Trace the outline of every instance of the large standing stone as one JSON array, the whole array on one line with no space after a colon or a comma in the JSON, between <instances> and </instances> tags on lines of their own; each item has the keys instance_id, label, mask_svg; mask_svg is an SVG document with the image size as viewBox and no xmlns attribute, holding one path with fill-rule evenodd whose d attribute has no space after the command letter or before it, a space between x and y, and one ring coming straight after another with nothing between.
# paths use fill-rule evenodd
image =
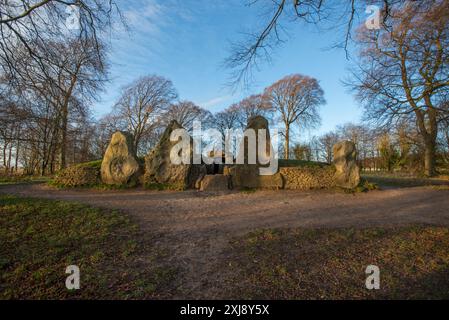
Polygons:
<instances>
[{"instance_id":1,"label":"large standing stone","mask_svg":"<svg viewBox=\"0 0 449 320\"><path fill-rule=\"evenodd\" d=\"M113 134L111 141L104 156L101 167L101 176L103 183L113 185L125 185L131 183L137 183L141 172L137 158L132 135L126 132L120 132L120 131Z\"/></svg>"},{"instance_id":2,"label":"large standing stone","mask_svg":"<svg viewBox=\"0 0 449 320\"><path fill-rule=\"evenodd\" d=\"M262 116L256 116L249 119L246 130L254 130L256 137L256 150L254 150L256 153L256 162L260 167L260 162L265 159L259 159L258 151L259 145L259 130L265 130L266 135L266 145L264 149L267 157L270 155L271 149L271 140L268 120ZM240 149L240 153L244 152L245 165L248 163L248 144L246 136L245 138L244 145Z\"/></svg>"},{"instance_id":3,"label":"large standing stone","mask_svg":"<svg viewBox=\"0 0 449 320\"><path fill-rule=\"evenodd\" d=\"M251 129L255 131L256 137L256 150L252 150L252 152L256 152L256 164L250 164L249 162L248 145L246 136L241 146L237 159L244 158L244 164L237 164L227 169L227 174L231 175L232 187L239 188L255 188L278 189L283 189L283 181L282 176L278 173L266 176L260 175L260 167L269 167L269 164L265 165L261 165L258 153L259 143L259 130L263 129L266 133L265 157L269 157L272 151L268 122L263 116L256 116L249 119L246 130Z\"/></svg>"},{"instance_id":4,"label":"large standing stone","mask_svg":"<svg viewBox=\"0 0 449 320\"><path fill-rule=\"evenodd\" d=\"M177 129L184 129L177 121L172 121L166 129L161 138L158 144L147 156L145 160L145 184L149 186L153 184L160 184L169 189L182 190L195 187L197 185L197 181L202 179L207 173L206 167L203 165L187 164L173 164L170 158L170 154L173 147L178 143L177 141L173 142L170 139L172 132ZM191 164L193 160L192 151L190 156Z\"/></svg>"},{"instance_id":5,"label":"large standing stone","mask_svg":"<svg viewBox=\"0 0 449 320\"><path fill-rule=\"evenodd\" d=\"M360 169L356 161L357 154L356 149L354 143L347 141L343 141L335 145L333 149L334 157L334 164L336 169L335 178L336 185L343 188L351 189L355 188L359 185L360 181Z\"/></svg>"}]
</instances>

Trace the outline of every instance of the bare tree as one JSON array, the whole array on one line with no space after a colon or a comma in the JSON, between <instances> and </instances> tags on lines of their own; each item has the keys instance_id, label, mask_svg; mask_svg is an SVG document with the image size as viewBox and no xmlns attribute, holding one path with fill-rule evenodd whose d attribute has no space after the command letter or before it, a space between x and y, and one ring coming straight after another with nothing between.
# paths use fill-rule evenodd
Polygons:
<instances>
[{"instance_id":1,"label":"bare tree","mask_svg":"<svg viewBox=\"0 0 449 320\"><path fill-rule=\"evenodd\" d=\"M140 150L141 145L141 141L160 125L160 121L159 116L168 110L172 103L177 97L177 93L171 81L165 78L155 75L151 75L139 79L124 88L121 97L114 107L113 113L121 123L121 127L133 134L136 150Z\"/></svg>"},{"instance_id":2,"label":"bare tree","mask_svg":"<svg viewBox=\"0 0 449 320\"><path fill-rule=\"evenodd\" d=\"M253 70L258 68L260 62L270 61L272 52L288 39L288 28L291 23L304 23L326 28L334 32L338 32L342 34L333 46L344 47L348 56L348 46L353 37L354 25L357 21L357 16L365 13L366 6L374 3L369 0L344 0L340 1L328 0L278 0L274 1L256 0L248 0L248 5L254 7L254 11L264 13L262 17L263 23L260 29L244 33L246 37L240 42L233 43L231 47L231 54L225 61L225 66L231 70L231 85L237 85L242 84L247 85L251 82ZM381 19L383 26L389 26L392 11L408 2L408 0L382 0L377 4L382 5ZM416 5L425 7L426 4L438 2L440 0L415 0Z\"/></svg>"},{"instance_id":3,"label":"bare tree","mask_svg":"<svg viewBox=\"0 0 449 320\"><path fill-rule=\"evenodd\" d=\"M377 32L360 31L360 60L359 67L352 73L355 80L348 84L357 92L357 97L365 106L367 119L376 119L378 124L388 126L404 119L415 121L425 145L425 174L431 176L435 174L436 141L438 133L438 127L441 120L447 117L447 110L443 107L447 100L446 92L449 87L449 9L446 1L432 1L423 9L423 3L410 2L406 5L390 13L393 26L391 30L382 29Z\"/></svg>"},{"instance_id":4,"label":"bare tree","mask_svg":"<svg viewBox=\"0 0 449 320\"><path fill-rule=\"evenodd\" d=\"M215 114L213 120L214 127L218 130L219 130L223 137L224 140L226 136L226 130L234 129L240 126L238 108L236 108L236 105L233 105L228 108L222 111Z\"/></svg>"},{"instance_id":5,"label":"bare tree","mask_svg":"<svg viewBox=\"0 0 449 320\"><path fill-rule=\"evenodd\" d=\"M258 94L256 95L252 95L244 99L233 107L237 109L239 116L239 120L242 127L246 127L250 118L257 116L262 116L266 118L271 119L272 112L273 112L271 104L267 102L263 95Z\"/></svg>"},{"instance_id":6,"label":"bare tree","mask_svg":"<svg viewBox=\"0 0 449 320\"><path fill-rule=\"evenodd\" d=\"M285 130L284 135L285 140L284 155L288 160L290 152L289 146L291 129L294 124L300 125L302 127L312 127L320 122L319 110L319 106L325 104L324 93L317 80L310 77L296 74L285 77L264 90L264 95L267 101L279 116Z\"/></svg>"},{"instance_id":7,"label":"bare tree","mask_svg":"<svg viewBox=\"0 0 449 320\"><path fill-rule=\"evenodd\" d=\"M9 74L12 81L24 76L23 69L16 68L17 58L15 54L18 50L22 50L26 56L26 58L41 68L41 72L51 75L45 65L49 63L50 58L45 50L48 41L65 41L69 39L83 41L92 41L101 56L101 38L107 34L116 21L124 22L116 3L114 0L68 0L0 0L0 64L3 72Z\"/></svg>"},{"instance_id":8,"label":"bare tree","mask_svg":"<svg viewBox=\"0 0 449 320\"><path fill-rule=\"evenodd\" d=\"M171 105L167 111L162 117L162 120L165 125L168 125L172 120L176 120L179 124L188 130L191 130L193 126L193 122L196 120L202 122L202 126L207 127L209 126L211 122L212 114L208 111L196 105L192 102L188 101L181 101Z\"/></svg>"},{"instance_id":9,"label":"bare tree","mask_svg":"<svg viewBox=\"0 0 449 320\"><path fill-rule=\"evenodd\" d=\"M324 158L327 163L332 163L333 157L333 148L336 143L338 143L339 137L335 132L330 132L326 134L325 134L319 138L319 146L320 148Z\"/></svg>"}]
</instances>

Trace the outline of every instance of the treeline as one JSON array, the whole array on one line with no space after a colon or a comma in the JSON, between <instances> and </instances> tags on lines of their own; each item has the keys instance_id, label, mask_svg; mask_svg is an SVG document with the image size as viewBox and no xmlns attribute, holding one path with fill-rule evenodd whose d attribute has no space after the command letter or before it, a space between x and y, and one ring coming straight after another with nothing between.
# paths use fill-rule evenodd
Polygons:
<instances>
[{"instance_id":1,"label":"treeline","mask_svg":"<svg viewBox=\"0 0 449 320\"><path fill-rule=\"evenodd\" d=\"M245 129L249 118L260 115L268 119L271 125L280 129L281 146L279 151L283 158L331 163L333 159L333 146L340 140L350 140L356 144L360 166L366 171L388 171L399 170L417 173L424 172L425 143L413 122L403 122L390 128L371 127L365 124L345 124L333 131L320 136L315 136L306 141L303 129L316 127L320 123L319 106L324 103L323 92L316 80L302 75L287 76L266 89L260 94L250 96L218 113L213 114L190 101L180 100L173 83L165 77L150 75L138 79L124 88L120 97L110 113L97 121L89 117L89 109L75 103L76 108L69 108L66 133L65 152L66 165L100 159L104 154L112 134L118 130L127 131L133 134L135 146L140 156L146 155L150 149L154 147L169 122L175 120L191 131L194 120L201 121L203 129L211 128L218 129L224 137L227 129ZM62 168L61 156L61 119L50 103L43 108L37 101L29 109L11 104L2 113L2 121L5 125L0 128L3 166L9 172L18 172L22 168L29 174L52 174ZM440 125L436 154L438 168L447 167L449 162L449 128L447 120ZM313 83L305 86L304 81Z\"/></svg>"},{"instance_id":2,"label":"treeline","mask_svg":"<svg viewBox=\"0 0 449 320\"><path fill-rule=\"evenodd\" d=\"M6 172L16 172L22 167L27 174L52 174L68 165L102 158L112 133L118 130L127 131L133 135L135 147L140 156L144 156L158 141L160 136L170 121L176 120L184 127L190 130L195 120L201 121L203 129L216 128L224 135L227 129L245 129L249 118L258 115L264 116L274 124L282 126L283 151L286 158L290 157L290 143L294 128L312 127L320 122L319 107L324 103L323 92L317 80L306 76L296 74L284 78L267 88L262 94L250 96L218 113L213 114L192 102L179 99L176 89L171 81L161 76L151 75L140 78L123 88L121 96L108 115L95 122L89 115L89 110L84 102L90 101L88 96L76 96L77 91L73 91L65 105L58 105L60 96L54 96L54 102L50 95L41 96L31 86L32 92L36 97L32 100L19 100L21 104L11 102L2 109L2 121L6 124L1 130L1 145L3 149L3 166ZM85 82L76 84L74 88L80 91L88 89L94 92L96 88L86 87ZM99 75L94 83L99 84L102 80Z\"/></svg>"},{"instance_id":3,"label":"treeline","mask_svg":"<svg viewBox=\"0 0 449 320\"><path fill-rule=\"evenodd\" d=\"M22 169L29 174L49 174L72 163L88 160L98 155L91 144L96 128L91 118L89 107L104 87L108 72L106 36L112 27L122 23L121 15L114 1L86 0L65 2L53 1L20 0L22 1L1 1L0 7L0 142L2 157L2 165L6 172L16 172Z\"/></svg>"},{"instance_id":4,"label":"treeline","mask_svg":"<svg viewBox=\"0 0 449 320\"><path fill-rule=\"evenodd\" d=\"M354 142L358 151L358 158L359 164L362 170L371 172L382 171L388 172L399 171L405 172L416 175L424 173L424 168L425 144L420 134L413 123L405 123L399 124L391 129L384 129L376 127L370 127L369 125L349 123L338 127L335 131L327 132L321 136L315 136L305 143L296 144L293 150L293 154L296 159L311 161L317 161L331 163L333 159L333 146L337 141L344 140L348 140ZM436 158L436 164L438 171L449 172L449 129L448 122L441 126L437 141Z\"/></svg>"},{"instance_id":5,"label":"treeline","mask_svg":"<svg viewBox=\"0 0 449 320\"><path fill-rule=\"evenodd\" d=\"M269 119L272 125L279 127L283 143L280 150L284 158L310 159L328 162L332 160L331 147L337 139L351 139L358 147L361 165L368 170L405 170L422 171L429 176L435 175L441 166L447 166L449 107L449 8L446 1L385 1L387 14L379 30L357 28L355 40L359 53L350 77L346 84L354 93L366 115L362 125L348 125L328 134L305 143L302 130L317 127L320 123L319 107L325 103L323 90L316 79L298 74L288 76L271 85L258 95L252 96L214 115L191 102L180 100L172 81L156 75L143 77L125 87L111 113L98 121L92 118L90 107L108 81L108 45L105 39L114 26L122 25L121 15L114 1L84 0L74 2L22 0L0 2L0 164L5 172L24 172L28 174L52 174L68 165L101 158L114 130L130 131L135 137L135 145L140 155L144 155L154 146L167 123L174 118L189 130L194 119L201 120L204 127L210 126L219 129L224 135L225 129L244 128L249 117L262 115ZM78 13L69 20L66 13L69 6ZM250 51L251 58L255 51Z\"/></svg>"}]
</instances>

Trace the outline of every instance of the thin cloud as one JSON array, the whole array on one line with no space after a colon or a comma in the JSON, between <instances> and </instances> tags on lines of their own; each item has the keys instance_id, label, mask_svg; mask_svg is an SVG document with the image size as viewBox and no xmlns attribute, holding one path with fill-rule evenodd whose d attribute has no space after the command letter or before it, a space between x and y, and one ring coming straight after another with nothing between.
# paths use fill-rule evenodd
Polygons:
<instances>
[{"instance_id":1,"label":"thin cloud","mask_svg":"<svg viewBox=\"0 0 449 320\"><path fill-rule=\"evenodd\" d=\"M231 97L230 95L226 95L226 96L217 97L209 100L205 102L198 104L202 107L206 109L210 109L216 107L217 107L221 104L229 100Z\"/></svg>"}]
</instances>

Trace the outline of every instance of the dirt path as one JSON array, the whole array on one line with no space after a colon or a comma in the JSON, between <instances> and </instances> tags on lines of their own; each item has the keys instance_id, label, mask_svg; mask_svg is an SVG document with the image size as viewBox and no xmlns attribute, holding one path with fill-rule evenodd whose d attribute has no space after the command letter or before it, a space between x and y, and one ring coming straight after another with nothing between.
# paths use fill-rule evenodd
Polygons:
<instances>
[{"instance_id":1,"label":"dirt path","mask_svg":"<svg viewBox=\"0 0 449 320\"><path fill-rule=\"evenodd\" d=\"M294 227L351 227L382 226L387 227L417 223L449 226L449 191L422 187L387 190L354 195L339 193L322 192L262 191L250 194L240 193L215 194L205 194L194 191L180 192L160 192L141 190L98 192L100 191L62 191L51 189L43 185L0 186L0 193L82 202L90 205L123 210L139 221L145 231L161 234L159 244L171 251L170 262L182 269L182 275L177 283L179 295L174 298L219 298L222 278L224 273L216 274L217 266L227 260L222 253L230 238L261 228Z\"/></svg>"}]
</instances>

